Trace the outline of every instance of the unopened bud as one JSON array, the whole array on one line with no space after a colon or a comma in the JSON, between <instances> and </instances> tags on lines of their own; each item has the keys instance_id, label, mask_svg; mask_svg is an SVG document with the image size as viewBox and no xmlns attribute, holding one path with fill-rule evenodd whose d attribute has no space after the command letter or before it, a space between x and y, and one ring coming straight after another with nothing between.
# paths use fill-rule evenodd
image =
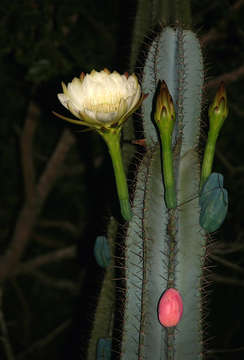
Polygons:
<instances>
[{"instance_id":1,"label":"unopened bud","mask_svg":"<svg viewBox=\"0 0 244 360\"><path fill-rule=\"evenodd\" d=\"M175 119L175 113L173 101L172 96L171 96L166 83L164 80L161 83L159 93L157 97L156 106L155 117L156 125L160 128L165 131L166 130L170 131L170 133L172 133L174 125Z\"/></svg>"},{"instance_id":2,"label":"unopened bud","mask_svg":"<svg viewBox=\"0 0 244 360\"><path fill-rule=\"evenodd\" d=\"M210 126L213 130L218 132L221 128L228 114L228 110L227 97L225 87L223 82L222 81L215 96L213 103L210 105L209 110L209 116Z\"/></svg>"},{"instance_id":3,"label":"unopened bud","mask_svg":"<svg viewBox=\"0 0 244 360\"><path fill-rule=\"evenodd\" d=\"M209 116L209 128L208 137L204 153L203 161L202 166L201 175L200 190L212 172L212 168L216 143L221 128L228 114L228 110L227 97L225 87L223 82L221 82L212 104L210 105L208 114Z\"/></svg>"}]
</instances>

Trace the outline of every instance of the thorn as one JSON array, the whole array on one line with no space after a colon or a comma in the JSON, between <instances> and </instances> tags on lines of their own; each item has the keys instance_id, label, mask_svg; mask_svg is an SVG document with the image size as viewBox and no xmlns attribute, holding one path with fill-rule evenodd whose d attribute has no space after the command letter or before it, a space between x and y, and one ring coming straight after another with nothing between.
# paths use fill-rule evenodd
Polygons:
<instances>
[{"instance_id":1,"label":"thorn","mask_svg":"<svg viewBox=\"0 0 244 360\"><path fill-rule=\"evenodd\" d=\"M146 139L139 139L137 140L132 140L131 143L134 144L142 146L146 148Z\"/></svg>"}]
</instances>

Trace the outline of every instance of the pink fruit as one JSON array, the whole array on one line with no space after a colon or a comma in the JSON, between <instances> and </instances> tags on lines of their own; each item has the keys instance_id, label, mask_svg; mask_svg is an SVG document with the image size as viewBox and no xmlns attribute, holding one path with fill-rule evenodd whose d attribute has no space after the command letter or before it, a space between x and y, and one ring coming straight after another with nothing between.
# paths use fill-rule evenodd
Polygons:
<instances>
[{"instance_id":1,"label":"pink fruit","mask_svg":"<svg viewBox=\"0 0 244 360\"><path fill-rule=\"evenodd\" d=\"M169 288L164 292L159 301L158 306L158 318L160 322L163 326L168 327L176 326L179 322L182 316L183 310L183 304L182 299L180 294L177 290L173 288Z\"/></svg>"}]
</instances>

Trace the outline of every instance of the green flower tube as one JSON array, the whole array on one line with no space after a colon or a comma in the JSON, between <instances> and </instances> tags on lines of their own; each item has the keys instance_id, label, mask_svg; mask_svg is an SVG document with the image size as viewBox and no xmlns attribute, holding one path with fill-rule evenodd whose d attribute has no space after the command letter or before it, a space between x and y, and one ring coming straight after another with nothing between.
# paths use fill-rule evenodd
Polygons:
<instances>
[{"instance_id":1,"label":"green flower tube","mask_svg":"<svg viewBox=\"0 0 244 360\"><path fill-rule=\"evenodd\" d=\"M130 204L126 177L123 165L121 149L120 142L121 132L116 130L112 130L107 132L102 132L100 133L107 145L111 158L113 166L115 177L118 196L120 204L121 212L122 216L126 221L130 221L132 217L131 207Z\"/></svg>"}]
</instances>

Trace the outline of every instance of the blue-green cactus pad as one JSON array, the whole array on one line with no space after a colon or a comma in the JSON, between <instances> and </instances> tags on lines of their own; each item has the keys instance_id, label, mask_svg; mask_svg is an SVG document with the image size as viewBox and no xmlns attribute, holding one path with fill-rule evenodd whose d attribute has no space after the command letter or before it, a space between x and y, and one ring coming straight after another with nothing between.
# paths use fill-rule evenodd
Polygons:
<instances>
[{"instance_id":1,"label":"blue-green cactus pad","mask_svg":"<svg viewBox=\"0 0 244 360\"><path fill-rule=\"evenodd\" d=\"M101 338L98 340L97 347L96 360L109 360L111 359L111 355L112 341L110 338Z\"/></svg>"},{"instance_id":2,"label":"blue-green cactus pad","mask_svg":"<svg viewBox=\"0 0 244 360\"><path fill-rule=\"evenodd\" d=\"M104 236L98 236L96 239L94 247L94 255L97 262L99 266L105 268L109 265L111 258L111 253L109 243L106 237Z\"/></svg>"},{"instance_id":3,"label":"blue-green cactus pad","mask_svg":"<svg viewBox=\"0 0 244 360\"><path fill-rule=\"evenodd\" d=\"M199 221L202 228L209 232L213 232L220 228L226 216L228 208L228 195L227 190L223 188L223 176L218 173L212 173L208 178L205 183L201 191L199 204L201 208Z\"/></svg>"}]
</instances>

